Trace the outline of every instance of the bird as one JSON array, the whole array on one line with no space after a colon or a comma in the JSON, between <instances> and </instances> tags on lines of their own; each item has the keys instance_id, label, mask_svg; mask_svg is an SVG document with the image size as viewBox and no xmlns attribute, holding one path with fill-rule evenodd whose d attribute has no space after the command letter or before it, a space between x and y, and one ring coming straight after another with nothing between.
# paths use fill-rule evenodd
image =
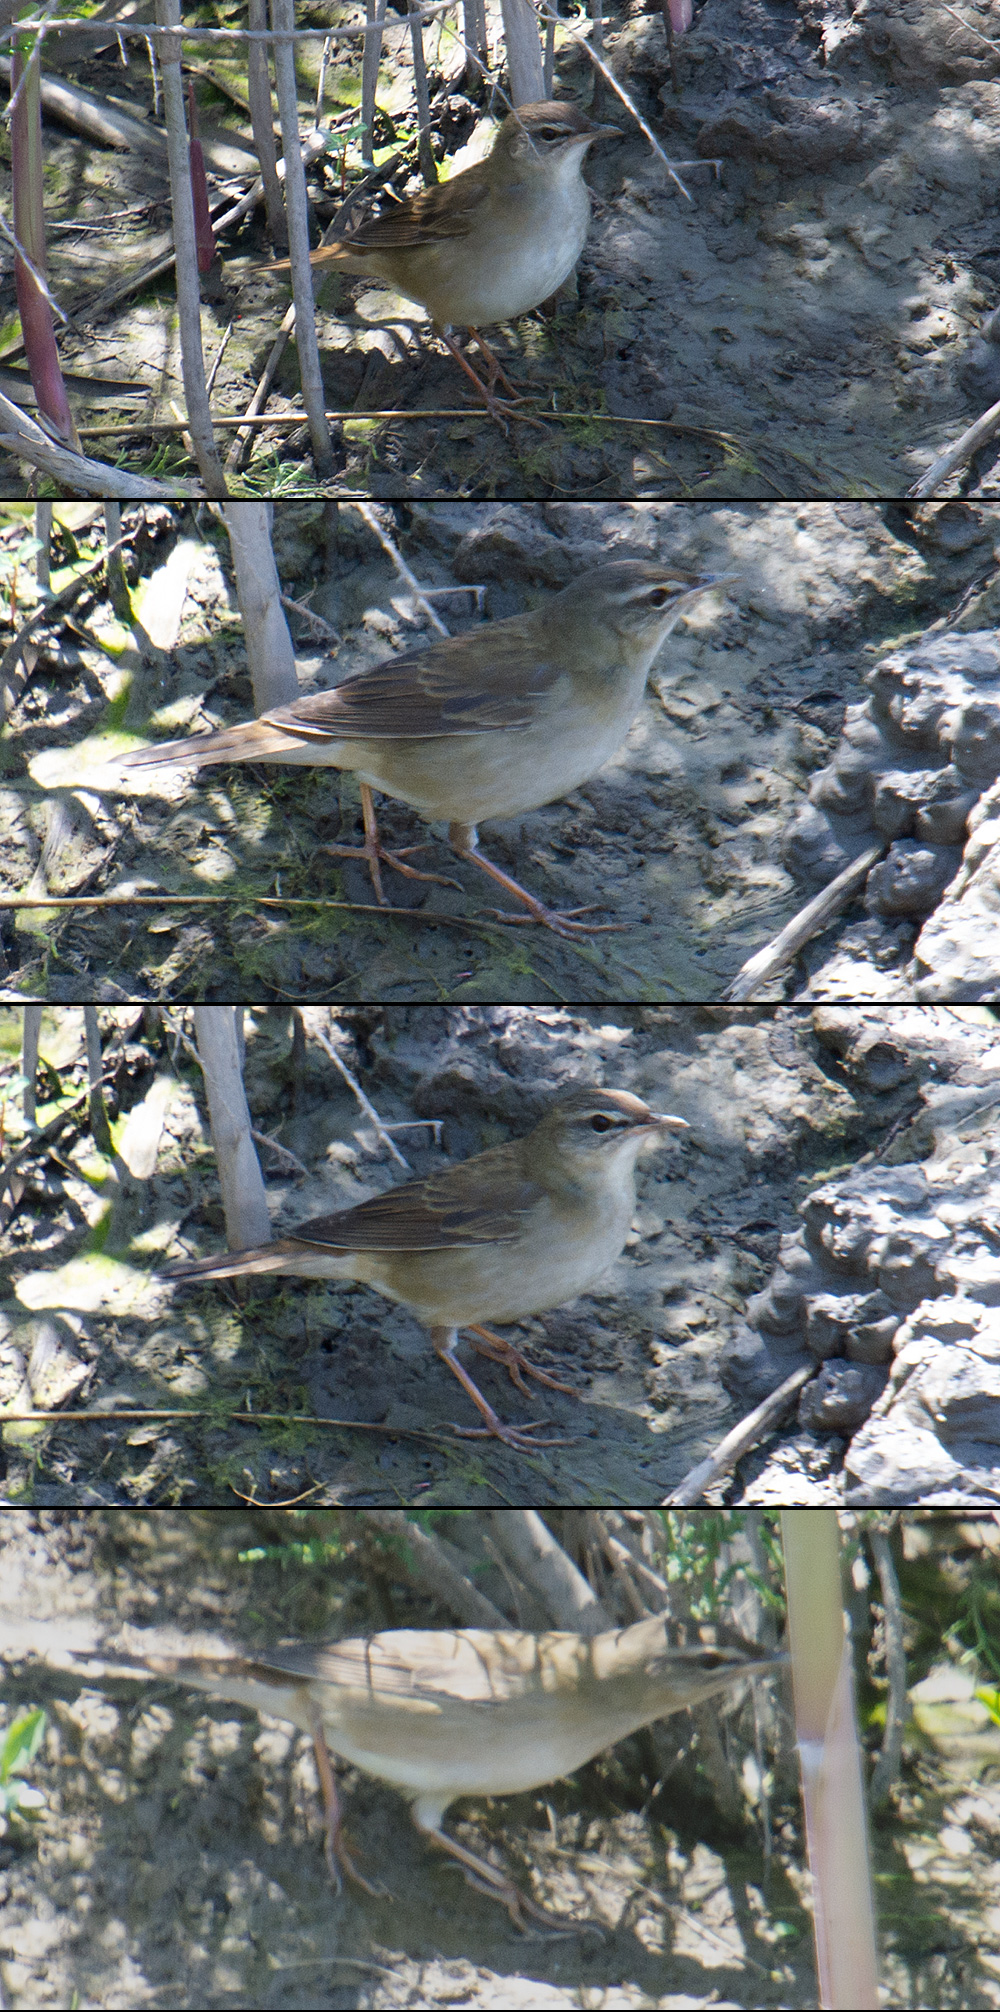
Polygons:
<instances>
[{"instance_id":1,"label":"bird","mask_svg":"<svg viewBox=\"0 0 1000 2012\"><path fill-rule=\"evenodd\" d=\"M493 1437L523 1453L566 1440L537 1438L546 1420L516 1427L502 1422L455 1353L460 1329L469 1330L475 1350L504 1366L516 1387L529 1396L526 1376L559 1391L576 1393L532 1364L520 1349L481 1324L488 1319L507 1324L552 1308L584 1292L623 1250L635 1207L634 1164L643 1145L691 1128L678 1116L656 1113L630 1092L588 1087L563 1091L530 1133L421 1180L405 1183L350 1209L308 1220L273 1243L175 1263L160 1270L158 1278L172 1282L276 1274L359 1281L409 1309L429 1328L432 1344L486 1421L482 1427L455 1427L461 1437Z\"/></svg>"},{"instance_id":2,"label":"bird","mask_svg":"<svg viewBox=\"0 0 1000 2012\"><path fill-rule=\"evenodd\" d=\"M449 841L457 856L479 867L528 910L525 917L505 909L488 911L506 924L529 920L565 937L622 927L578 920L587 909L551 910L483 854L478 845L478 822L523 814L575 790L616 753L641 705L648 673L667 634L698 597L738 575L698 574L664 562L621 558L593 568L532 612L502 619L385 660L325 691L310 694L237 725L116 756L116 767L127 772L169 766L260 760L353 770L360 780L365 839L361 847L330 843L320 849L366 861L378 902L385 904L380 860L415 879L440 879L417 871L401 856L381 844L371 796L373 787L395 797L430 819L447 819Z\"/></svg>"},{"instance_id":3,"label":"bird","mask_svg":"<svg viewBox=\"0 0 1000 2012\"><path fill-rule=\"evenodd\" d=\"M216 1655L127 1653L144 1671L287 1720L312 1737L326 1810L326 1857L337 1889L342 1869L370 1893L383 1894L359 1872L342 1837L340 1809L328 1750L408 1796L415 1827L461 1865L470 1884L502 1902L520 1928L526 1915L552 1921L501 1869L456 1841L442 1827L445 1811L458 1797L505 1795L528 1791L573 1772L610 1746L670 1713L704 1702L742 1678L775 1674L787 1659L701 1643L679 1647L669 1640L667 1615L661 1614L589 1637L569 1631L399 1629L324 1645L301 1643Z\"/></svg>"},{"instance_id":4,"label":"bird","mask_svg":"<svg viewBox=\"0 0 1000 2012\"><path fill-rule=\"evenodd\" d=\"M555 294L572 273L583 249L590 221L590 194L581 174L588 146L605 135L621 136L618 126L595 123L568 102L545 101L520 106L503 119L488 156L455 176L363 221L349 234L311 252L310 263L319 270L330 267L380 278L427 309L437 332L497 418L507 409L492 396L498 378L515 399L519 396L480 333L481 326L512 320ZM486 361L490 378L485 386L448 332L452 324L469 328ZM273 273L288 269L284 259L262 269Z\"/></svg>"}]
</instances>

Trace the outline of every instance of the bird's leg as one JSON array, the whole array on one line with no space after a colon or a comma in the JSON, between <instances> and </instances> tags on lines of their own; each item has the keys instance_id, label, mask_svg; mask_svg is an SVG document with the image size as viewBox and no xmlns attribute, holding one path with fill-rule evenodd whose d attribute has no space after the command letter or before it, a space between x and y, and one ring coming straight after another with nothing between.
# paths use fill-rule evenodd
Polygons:
<instances>
[{"instance_id":1,"label":"bird's leg","mask_svg":"<svg viewBox=\"0 0 1000 2012\"><path fill-rule=\"evenodd\" d=\"M575 1389L556 1380L535 1366L513 1343L479 1325L472 1325L463 1330L473 1338L472 1345L477 1352L504 1365L517 1388L530 1397L531 1393L523 1378L528 1375L560 1393L577 1396Z\"/></svg>"},{"instance_id":2,"label":"bird's leg","mask_svg":"<svg viewBox=\"0 0 1000 2012\"><path fill-rule=\"evenodd\" d=\"M627 926L622 924L587 924L575 921L573 917L590 912L586 907L562 913L548 909L511 877L484 856L479 849L475 826L453 823L449 826L449 841L458 856L477 865L526 906L529 912L527 917L500 910L488 911L505 924L521 924L532 921L552 929L556 934L567 936L603 932L619 932Z\"/></svg>"},{"instance_id":3,"label":"bird's leg","mask_svg":"<svg viewBox=\"0 0 1000 2012\"><path fill-rule=\"evenodd\" d=\"M408 846L394 852L385 847L380 840L371 787L363 781L359 784L365 836L363 845L357 846L335 843L326 843L317 849L337 855L363 859L367 865L377 900L380 905L387 905L380 874L379 861L383 860L404 876L460 889L459 883L447 877L419 871L406 864L403 855L424 848L420 845Z\"/></svg>"},{"instance_id":4,"label":"bird's leg","mask_svg":"<svg viewBox=\"0 0 1000 2012\"><path fill-rule=\"evenodd\" d=\"M505 1425L480 1391L467 1371L457 1358L455 1351L458 1337L457 1328L440 1326L431 1328L431 1338L435 1351L452 1371L486 1422L483 1427L452 1427L460 1437L495 1438L519 1451L532 1452L555 1446L576 1443L570 1439L556 1437L540 1440L532 1435L547 1429L549 1421L541 1420L522 1426Z\"/></svg>"},{"instance_id":5,"label":"bird's leg","mask_svg":"<svg viewBox=\"0 0 1000 2012\"><path fill-rule=\"evenodd\" d=\"M462 1867L469 1885L505 1905L515 1926L525 1933L529 1933L525 1915L545 1923L553 1937L576 1934L586 1923L574 1923L552 1931L553 1917L540 1908L518 1888L509 1876L460 1844L440 1828L440 1822L421 1815L419 1802L413 1809L414 1822L421 1833L455 1859Z\"/></svg>"},{"instance_id":6,"label":"bird's leg","mask_svg":"<svg viewBox=\"0 0 1000 2012\"><path fill-rule=\"evenodd\" d=\"M489 385L483 383L448 331L436 322L435 329L456 362L469 378L482 398L491 416L507 434L507 417L513 416L511 405L495 397ZM518 415L527 424L534 425L544 431L549 432L541 421L525 415Z\"/></svg>"},{"instance_id":7,"label":"bird's leg","mask_svg":"<svg viewBox=\"0 0 1000 2012\"><path fill-rule=\"evenodd\" d=\"M342 1815L335 1777L319 1709L310 1697L309 1704L310 1727L325 1815L325 1855L334 1890L338 1895L342 1889L343 1872L373 1898L388 1897L386 1888L369 1883L358 1869L344 1841L342 1830Z\"/></svg>"},{"instance_id":8,"label":"bird's leg","mask_svg":"<svg viewBox=\"0 0 1000 2012\"><path fill-rule=\"evenodd\" d=\"M487 364L488 372L487 387L491 393L498 380L507 392L514 403L524 403L524 396L511 381L504 371L492 347L488 344L478 328L471 328L470 332Z\"/></svg>"}]
</instances>

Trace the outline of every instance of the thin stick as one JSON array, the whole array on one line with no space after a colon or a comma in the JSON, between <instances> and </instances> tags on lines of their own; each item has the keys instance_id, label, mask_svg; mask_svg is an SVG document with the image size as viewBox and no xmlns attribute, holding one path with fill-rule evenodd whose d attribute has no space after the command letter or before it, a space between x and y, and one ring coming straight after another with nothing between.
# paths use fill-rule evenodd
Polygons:
<instances>
[{"instance_id":1,"label":"thin stick","mask_svg":"<svg viewBox=\"0 0 1000 2012\"><path fill-rule=\"evenodd\" d=\"M660 159L683 196L692 204L693 199L653 132L633 101L608 66L590 45L585 33L575 33L545 0L539 0L539 12L545 20L553 19L562 27L566 35L583 49L593 65L632 115L656 156Z\"/></svg>"},{"instance_id":2,"label":"thin stick","mask_svg":"<svg viewBox=\"0 0 1000 2012\"><path fill-rule=\"evenodd\" d=\"M364 127L361 144L363 162L370 168L373 164L374 123L378 74L385 14L386 0L367 0L366 38L364 44L362 66L361 116Z\"/></svg>"},{"instance_id":3,"label":"thin stick","mask_svg":"<svg viewBox=\"0 0 1000 2012\"><path fill-rule=\"evenodd\" d=\"M209 1409L147 1410L116 1408L109 1410L59 1410L18 1413L0 1410L0 1428L10 1424L72 1421L108 1424L118 1420L139 1421L178 1421L206 1419L231 1423L258 1424L267 1423L294 1424L377 1433L393 1438L410 1438L437 1445L466 1445L465 1439L452 1441L440 1434L415 1428L301 1414L265 1413L242 1410L224 1413Z\"/></svg>"},{"instance_id":4,"label":"thin stick","mask_svg":"<svg viewBox=\"0 0 1000 2012\"><path fill-rule=\"evenodd\" d=\"M407 1171L411 1171L410 1165L400 1152L383 1124L379 1114L354 1076L344 1063L324 1030L317 1024L313 1024L310 1030L353 1093L362 1109L371 1121L379 1138L397 1163Z\"/></svg>"},{"instance_id":5,"label":"thin stick","mask_svg":"<svg viewBox=\"0 0 1000 2012\"><path fill-rule=\"evenodd\" d=\"M172 212L177 302L183 379L191 442L206 496L219 499L228 493L213 434L203 355L197 245L180 59L181 45L178 37L160 36L157 42L162 81ZM162 28L175 28L180 26L179 0L156 0L156 13Z\"/></svg>"},{"instance_id":6,"label":"thin stick","mask_svg":"<svg viewBox=\"0 0 1000 2012\"><path fill-rule=\"evenodd\" d=\"M25 1005L23 1017L21 1072L25 1079L23 1093L23 1118L26 1131L31 1134L37 1131L37 1079L42 1008L41 1004Z\"/></svg>"},{"instance_id":7,"label":"thin stick","mask_svg":"<svg viewBox=\"0 0 1000 2012\"><path fill-rule=\"evenodd\" d=\"M419 924L438 922L454 928L491 932L504 927L501 923L422 909L412 909L388 905L354 903L322 897L304 898L237 895L219 896L185 895L19 896L0 896L0 910L81 908L154 907L243 906L247 908L304 909L320 908L381 917L395 917Z\"/></svg>"},{"instance_id":8,"label":"thin stick","mask_svg":"<svg viewBox=\"0 0 1000 2012\"><path fill-rule=\"evenodd\" d=\"M325 414L325 398L319 354L309 249L305 174L300 147L297 98L293 45L286 32L293 30L293 0L271 0L272 23L284 32L274 45L274 64L285 167L285 199L293 293L296 312L296 342L303 399L307 411L312 454L317 476L323 482L333 475L334 466L332 442Z\"/></svg>"},{"instance_id":9,"label":"thin stick","mask_svg":"<svg viewBox=\"0 0 1000 2012\"><path fill-rule=\"evenodd\" d=\"M248 28L209 28L185 25L181 30L183 40L190 43L240 41L270 44L279 39L300 42L311 40L342 40L368 36L372 31L369 23L363 25L304 29L254 31ZM106 35L108 24L106 19L97 21L80 17L65 17L51 23L44 18L21 22L0 29L0 44L22 33L44 28L48 34L75 31ZM113 25L116 36L138 36L144 40L161 35L161 25L127 23L116 19ZM432 4L420 4L420 12L426 20L452 10L456 0L432 0ZM383 24L382 33L394 28L408 31L408 21L406 16Z\"/></svg>"},{"instance_id":10,"label":"thin stick","mask_svg":"<svg viewBox=\"0 0 1000 2012\"><path fill-rule=\"evenodd\" d=\"M882 1598L884 1657L888 1681L885 1727L882 1746L869 1783L869 1807L874 1811L885 1805L899 1778L903 1737L908 1713L904 1614L899 1585L887 1530L876 1526L867 1532L878 1574Z\"/></svg>"},{"instance_id":11,"label":"thin stick","mask_svg":"<svg viewBox=\"0 0 1000 2012\"><path fill-rule=\"evenodd\" d=\"M984 412L959 438L953 445L937 458L906 494L907 498L923 498L935 494L944 478L972 457L974 452L1000 430L1000 400Z\"/></svg>"},{"instance_id":12,"label":"thin stick","mask_svg":"<svg viewBox=\"0 0 1000 2012\"><path fill-rule=\"evenodd\" d=\"M417 606L424 612L433 627L443 636L448 637L451 633L426 598L415 576L402 557L394 543L382 526L374 510L366 503L358 501L354 506L365 522L377 537L403 579L414 595Z\"/></svg>"},{"instance_id":13,"label":"thin stick","mask_svg":"<svg viewBox=\"0 0 1000 2012\"><path fill-rule=\"evenodd\" d=\"M722 995L723 1001L731 1003L751 1000L756 992L790 962L804 945L820 932L863 886L872 868L888 851L889 840L867 849L801 910L770 943L748 960Z\"/></svg>"},{"instance_id":14,"label":"thin stick","mask_svg":"<svg viewBox=\"0 0 1000 2012\"><path fill-rule=\"evenodd\" d=\"M671 431L747 452L745 443L720 430L687 422L575 411L547 411L545 423L582 421L613 426L640 426ZM381 408L359 411L355 409L327 409L326 419L339 422L408 421L467 419L475 415L470 407L457 408L409 409ZM186 431L186 421L179 419L170 421L136 421L134 425L124 423L79 428L81 437L121 436L125 433L151 435ZM214 415L215 427L268 426L297 426L307 422L309 416L304 410L290 413ZM345 491L339 500L353 501L352 493ZM412 321L399 323L409 328ZM778 484L770 484L778 494ZM164 490L158 490L157 494L170 494Z\"/></svg>"},{"instance_id":15,"label":"thin stick","mask_svg":"<svg viewBox=\"0 0 1000 2012\"><path fill-rule=\"evenodd\" d=\"M800 1390L816 1373L816 1364L809 1364L798 1369L724 1437L713 1453L691 1469L665 1499L661 1506L694 1506L701 1502L708 1487L731 1470L743 1453L763 1437L787 1408Z\"/></svg>"}]
</instances>

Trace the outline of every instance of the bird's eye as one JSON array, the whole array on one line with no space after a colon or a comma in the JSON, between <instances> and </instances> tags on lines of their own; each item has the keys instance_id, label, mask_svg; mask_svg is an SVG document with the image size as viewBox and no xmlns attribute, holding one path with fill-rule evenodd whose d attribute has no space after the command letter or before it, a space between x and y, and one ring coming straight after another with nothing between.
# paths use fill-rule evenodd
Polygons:
<instances>
[{"instance_id":1,"label":"bird's eye","mask_svg":"<svg viewBox=\"0 0 1000 2012\"><path fill-rule=\"evenodd\" d=\"M614 1120L604 1114L595 1114L590 1120L591 1129L599 1133L605 1133L614 1128Z\"/></svg>"},{"instance_id":2,"label":"bird's eye","mask_svg":"<svg viewBox=\"0 0 1000 2012\"><path fill-rule=\"evenodd\" d=\"M548 143L554 143L563 137L562 129L552 126L547 126L540 129L540 137Z\"/></svg>"},{"instance_id":3,"label":"bird's eye","mask_svg":"<svg viewBox=\"0 0 1000 2012\"><path fill-rule=\"evenodd\" d=\"M664 587L660 587L651 590L647 597L650 606L658 609L668 604L673 597L671 589Z\"/></svg>"}]
</instances>

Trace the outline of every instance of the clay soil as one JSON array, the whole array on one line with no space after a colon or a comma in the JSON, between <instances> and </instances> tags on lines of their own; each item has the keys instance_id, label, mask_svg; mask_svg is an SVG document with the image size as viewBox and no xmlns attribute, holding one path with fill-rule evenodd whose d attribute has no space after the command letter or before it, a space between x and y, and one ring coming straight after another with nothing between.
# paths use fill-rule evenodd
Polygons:
<instances>
[{"instance_id":1,"label":"clay soil","mask_svg":"<svg viewBox=\"0 0 1000 2012\"><path fill-rule=\"evenodd\" d=\"M636 0L609 12L605 56L669 157L682 162L688 202L625 108L606 87L598 111L621 125L623 138L594 149L588 173L597 204L575 296L502 332L503 358L543 418L541 428L514 419L507 434L464 402L466 387L419 311L372 283L327 281L319 296L319 338L328 405L339 413L331 493L405 497L902 496L934 456L1000 395L1000 349L978 336L996 301L1000 265L994 165L1000 57L988 10L909 0L706 0L670 65L660 7ZM170 203L161 153L111 152L48 121L46 131L52 285L73 319L61 342L89 452L182 487L195 472L175 421L183 398L172 273L109 300L167 244ZM222 352L212 400L219 415L244 411L288 304L288 286L259 268L273 253L257 217L227 235L219 267L204 283L203 344L209 361ZM124 72L115 46L49 41L54 70L148 119L153 94L141 43ZM241 93L240 71L215 48L191 52L218 179L254 165L245 117L207 73ZM446 164L468 140L486 103L482 88L467 96L460 51L448 39L428 45L437 153ZM280 495L315 482L303 427L261 428L233 493ZM412 73L405 34L388 36L380 86L379 149L412 135ZM560 36L554 90L590 107L595 74L580 47ZM327 105L344 121L357 101L357 62L348 58L330 71ZM287 351L269 410L301 412L297 360ZM995 494L992 446L947 492ZM308 125L320 43L299 45L300 108ZM320 223L332 215L341 194L336 167L316 194ZM137 386L140 398L93 401L100 378ZM412 144L393 184L396 194L419 188ZM0 471L4 494L24 495L24 469L9 461ZM224 456L235 434L219 428Z\"/></svg>"},{"instance_id":2,"label":"clay soil","mask_svg":"<svg viewBox=\"0 0 1000 2012\"><path fill-rule=\"evenodd\" d=\"M380 1901L350 1887L333 1897L323 1861L311 1748L283 1722L170 1685L81 1676L38 1659L82 1631L112 1639L123 1624L254 1644L292 1635L316 1640L388 1626L454 1626L454 1616L413 1595L403 1572L282 1562L267 1549L299 1534L276 1515L108 1514L82 1510L0 1514L7 1612L29 1647L6 1672L4 1719L42 1705L49 1716L44 1742L26 1777L42 1799L34 1825L16 1824L0 1844L0 1930L5 1994L19 2010L65 2005L288 2008L497 2007L659 2007L715 2001L733 2007L812 2006L817 2000L789 1718L779 1695L785 1752L771 1797L771 1850L745 1812L726 1822L710 1798L652 1782L648 1747L635 1740L539 1794L456 1805L448 1824L471 1848L500 1855L521 1885L563 1916L591 1916L605 1931L528 1939L418 1838L396 1794L367 1777L344 1771L350 1843L368 1873L392 1891ZM953 1759L908 1738L902 1781L872 1840L885 2003L994 2008L997 1796L987 1752L952 1737ZM719 1723L729 1767L754 1763L750 1708ZM944 1607L954 1613L955 1580L940 1577Z\"/></svg>"},{"instance_id":3,"label":"clay soil","mask_svg":"<svg viewBox=\"0 0 1000 2012\"><path fill-rule=\"evenodd\" d=\"M969 1024L972 1045L996 1033L986 1007L902 1009L884 1010L884 1041L897 1063L883 1074L847 1068L807 1008L364 1008L339 1016L311 1008L387 1123L441 1120L440 1146L427 1123L395 1135L410 1170L394 1165L306 1023L303 1050L287 1008L247 1013L247 1092L278 1233L526 1131L561 1084L606 1081L688 1119L693 1135L642 1158L635 1229L621 1258L585 1298L528 1322L517 1338L538 1365L578 1394L565 1396L536 1384L528 1402L495 1365L467 1357L487 1396L505 1419L548 1418L563 1444L531 1456L451 1431L479 1421L417 1321L361 1286L295 1280L176 1288L149 1275L170 1256L222 1249L226 1237L199 1070L178 1038L191 1020L171 1014L166 1031L145 1033L141 1015L116 1007L104 1024L112 1119L135 1112L133 1142L109 1185L82 1112L46 1153L29 1157L3 1242L11 1288L0 1306L8 1409L36 1345L50 1366L37 1377L33 1403L98 1413L43 1429L7 1427L5 1491L12 1500L137 1504L315 1499L359 1504L658 1503L751 1407L726 1395L726 1352L811 1187L892 1145L894 1159L925 1158L931 1141L916 1132L921 1084L938 1081L947 1046ZM789 1453L788 1499L835 1501L845 1441L829 1432ZM46 1017L44 1042L69 1096L82 1078L83 1012L63 1007ZM736 1501L765 1456L758 1453L712 1495ZM116 1424L100 1415L124 1408L198 1414ZM9 1010L0 1025L16 1073L19 1017ZM796 1434L794 1412L776 1431L779 1444ZM232 1413L268 1414L252 1425Z\"/></svg>"},{"instance_id":4,"label":"clay soil","mask_svg":"<svg viewBox=\"0 0 1000 2012\"><path fill-rule=\"evenodd\" d=\"M193 538L175 645L150 659L115 621L101 589L80 602L33 668L0 748L5 826L0 874L9 893L190 895L192 907L24 909L2 916L9 995L72 999L601 1001L718 999L745 959L771 939L816 890L799 885L781 862L781 836L813 773L831 758L846 704L865 697L864 675L888 644L915 640L934 622L995 625L997 505L839 503L399 505L385 521L424 586L481 586L487 619L522 611L609 555L669 557L697 570L739 574L667 638L637 720L616 758L568 799L481 830L483 849L556 909L589 904L619 931L569 942L535 926L504 926L491 917L493 887L404 807L382 800L383 828L391 844L430 841L414 863L460 884L433 886L387 871L386 893L399 914L379 915L366 873L321 848L360 840L357 787L352 776L263 765L165 772L128 789L107 787L109 757L120 747L248 717L254 711L223 534L208 516L153 508L132 571L139 582L164 566L179 538ZM274 544L283 589L330 623L340 640L321 641L290 611L304 687L325 685L433 635L373 534L343 507L336 551L326 546L322 504L285 501L275 509ZM907 972L917 924L868 916L859 901L771 986L771 997L913 998ZM437 603L454 632L476 624L473 595L462 590ZM263 908L262 896L316 905Z\"/></svg>"}]
</instances>

